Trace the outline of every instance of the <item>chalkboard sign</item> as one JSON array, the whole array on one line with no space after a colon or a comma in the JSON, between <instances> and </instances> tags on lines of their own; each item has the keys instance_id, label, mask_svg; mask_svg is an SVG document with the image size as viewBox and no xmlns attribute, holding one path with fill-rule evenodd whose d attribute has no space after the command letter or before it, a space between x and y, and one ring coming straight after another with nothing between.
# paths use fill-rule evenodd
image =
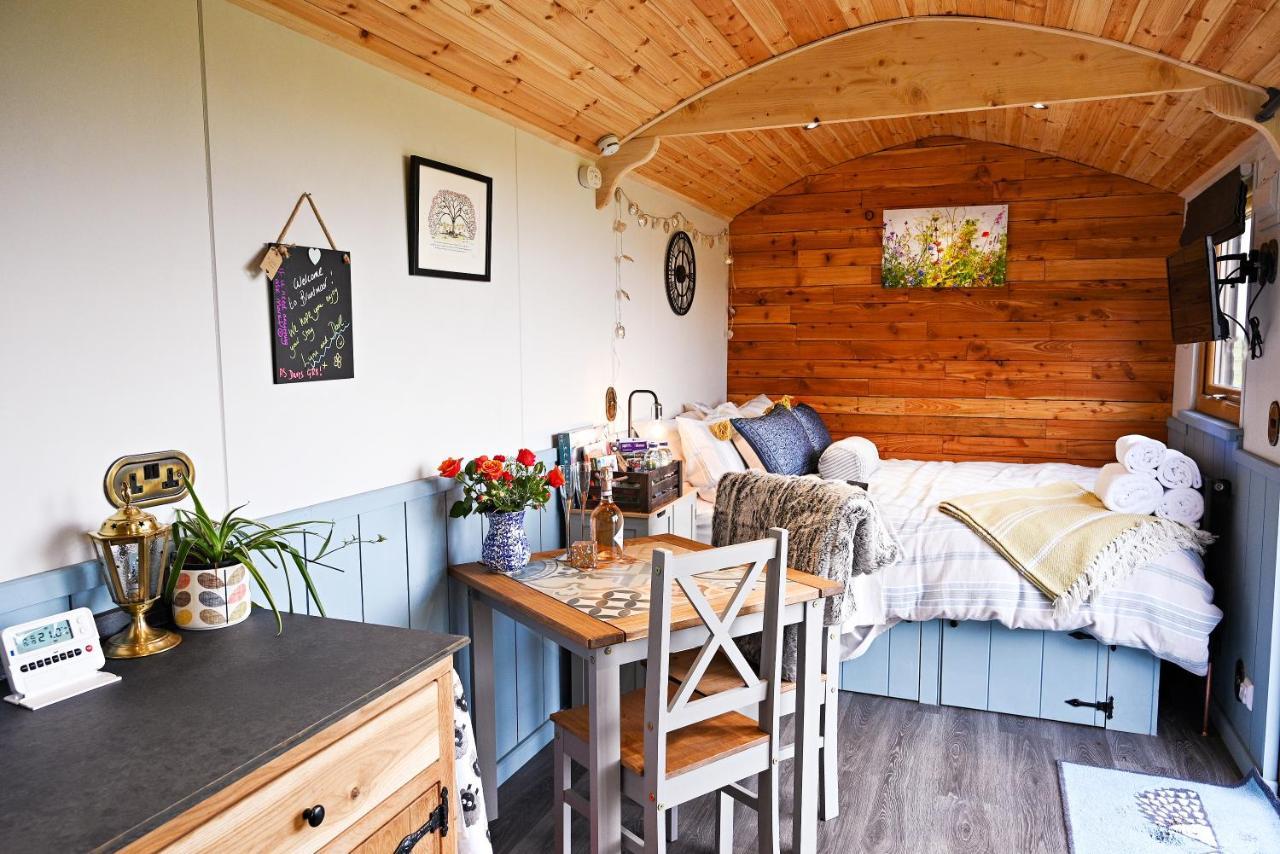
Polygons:
<instances>
[{"instance_id":1,"label":"chalkboard sign","mask_svg":"<svg viewBox=\"0 0 1280 854\"><path fill-rule=\"evenodd\" d=\"M281 265L269 282L272 320L272 341L274 380L277 384L354 378L350 263L348 254L338 250L298 246L291 246Z\"/></svg>"}]
</instances>

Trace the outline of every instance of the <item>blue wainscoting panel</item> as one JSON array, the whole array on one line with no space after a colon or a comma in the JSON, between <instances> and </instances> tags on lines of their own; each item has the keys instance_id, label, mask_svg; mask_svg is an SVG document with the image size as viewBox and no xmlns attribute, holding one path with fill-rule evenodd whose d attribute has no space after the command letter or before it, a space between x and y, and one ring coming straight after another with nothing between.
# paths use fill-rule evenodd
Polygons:
<instances>
[{"instance_id":1,"label":"blue wainscoting panel","mask_svg":"<svg viewBox=\"0 0 1280 854\"><path fill-rule=\"evenodd\" d=\"M309 569L321 602L309 601L308 609L311 614L319 614L321 604L327 617L353 621L364 621L360 547L356 543L322 559L323 565L312 564ZM334 520L330 547L360 536L360 517L354 515ZM308 557L317 556L324 543L324 537L327 533L323 525L313 526L313 534L306 538L306 553Z\"/></svg>"},{"instance_id":2,"label":"blue wainscoting panel","mask_svg":"<svg viewBox=\"0 0 1280 854\"><path fill-rule=\"evenodd\" d=\"M1040 695L1036 689L1042 682L1043 632L1030 630L1013 630L993 621L990 625L990 671L987 706L989 710L1034 717L1040 716Z\"/></svg>"},{"instance_id":3,"label":"blue wainscoting panel","mask_svg":"<svg viewBox=\"0 0 1280 854\"><path fill-rule=\"evenodd\" d=\"M903 622L894 626L887 634L889 641L889 666L888 695L900 699L918 700L920 693L920 635L921 624L917 622Z\"/></svg>"},{"instance_id":4,"label":"blue wainscoting panel","mask_svg":"<svg viewBox=\"0 0 1280 854\"><path fill-rule=\"evenodd\" d=\"M861 656L841 662L840 688L844 690L883 696L888 696L889 676L889 651L890 644L888 633L884 633L875 639L870 646Z\"/></svg>"},{"instance_id":5,"label":"blue wainscoting panel","mask_svg":"<svg viewBox=\"0 0 1280 854\"><path fill-rule=\"evenodd\" d=\"M440 521L447 518L447 495L443 492L414 499L404 504L405 514L409 624L411 628L443 632L450 632L448 585L448 553L445 526Z\"/></svg>"},{"instance_id":6,"label":"blue wainscoting panel","mask_svg":"<svg viewBox=\"0 0 1280 854\"><path fill-rule=\"evenodd\" d=\"M1088 707L1074 707L1067 704L1070 698L1090 702L1098 700L1099 645L1091 639L1076 639L1065 633L1055 632L1043 632L1043 672L1054 677L1041 680L1040 717L1074 723L1096 724L1095 709Z\"/></svg>"},{"instance_id":7,"label":"blue wainscoting panel","mask_svg":"<svg viewBox=\"0 0 1280 854\"><path fill-rule=\"evenodd\" d=\"M947 621L942 627L942 659L941 704L980 709L987 709L990 662L991 623L984 621Z\"/></svg>"},{"instance_id":8,"label":"blue wainscoting panel","mask_svg":"<svg viewBox=\"0 0 1280 854\"><path fill-rule=\"evenodd\" d=\"M1117 647L1109 652L1105 689L1097 695L1115 697L1114 718L1106 723L1109 728L1133 732L1156 731L1155 717L1158 705L1155 701L1159 692L1159 660L1142 651L1127 647Z\"/></svg>"}]
</instances>

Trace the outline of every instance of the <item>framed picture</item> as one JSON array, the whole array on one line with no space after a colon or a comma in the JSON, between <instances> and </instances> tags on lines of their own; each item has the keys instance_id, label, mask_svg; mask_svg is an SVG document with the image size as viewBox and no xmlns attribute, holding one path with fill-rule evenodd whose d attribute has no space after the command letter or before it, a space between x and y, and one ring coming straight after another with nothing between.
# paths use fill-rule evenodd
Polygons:
<instances>
[{"instance_id":1,"label":"framed picture","mask_svg":"<svg viewBox=\"0 0 1280 854\"><path fill-rule=\"evenodd\" d=\"M411 156L409 168L409 266L411 275L485 281L491 280L492 179L480 174L417 156Z\"/></svg>"},{"instance_id":2,"label":"framed picture","mask_svg":"<svg viewBox=\"0 0 1280 854\"><path fill-rule=\"evenodd\" d=\"M882 282L884 288L997 288L1006 286L1008 205L886 210L884 215Z\"/></svg>"}]
</instances>

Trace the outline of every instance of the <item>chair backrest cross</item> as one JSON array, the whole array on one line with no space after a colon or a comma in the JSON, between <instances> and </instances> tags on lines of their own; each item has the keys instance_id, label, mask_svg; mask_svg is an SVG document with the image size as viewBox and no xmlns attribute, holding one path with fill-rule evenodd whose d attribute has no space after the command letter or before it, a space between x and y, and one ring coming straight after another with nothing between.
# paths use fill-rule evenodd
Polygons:
<instances>
[{"instance_id":1,"label":"chair backrest cross","mask_svg":"<svg viewBox=\"0 0 1280 854\"><path fill-rule=\"evenodd\" d=\"M661 802L666 777L668 737L672 731L757 704L759 729L770 736L772 754L776 756L779 721L778 698L781 687L781 658L787 558L787 531L773 527L765 539L698 552L678 554L662 549L653 552L645 709L645 789ZM678 586L708 633L686 677L678 687L669 682L672 639L671 619L672 603ZM758 668L750 664L729 631L763 576L765 590L760 660ZM746 566L722 610L718 614L698 584L698 575ZM718 652L725 655L742 681L743 686L703 695L696 690L699 682Z\"/></svg>"}]
</instances>

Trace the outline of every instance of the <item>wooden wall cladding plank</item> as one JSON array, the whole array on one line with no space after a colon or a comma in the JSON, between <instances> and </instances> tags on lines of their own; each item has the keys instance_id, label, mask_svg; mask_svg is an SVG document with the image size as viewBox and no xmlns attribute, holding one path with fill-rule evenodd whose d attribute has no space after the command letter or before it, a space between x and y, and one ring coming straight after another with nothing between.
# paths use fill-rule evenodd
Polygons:
<instances>
[{"instance_id":1,"label":"wooden wall cladding plank","mask_svg":"<svg viewBox=\"0 0 1280 854\"><path fill-rule=\"evenodd\" d=\"M1182 220L1182 198L1139 182L1035 151L952 137L938 137L860 157L800 180L732 220L735 325L728 351L728 393L733 398L790 393L810 402L825 416L835 436L864 434L880 443L882 454L928 459L1002 459L1027 462L1062 461L1099 465L1110 459L1113 439L1133 431L1164 438L1171 407L1175 349L1170 336L1164 259L1175 247ZM886 290L880 284L882 222L885 208L1009 204L1009 273L1007 289L960 291Z\"/></svg>"}]
</instances>

